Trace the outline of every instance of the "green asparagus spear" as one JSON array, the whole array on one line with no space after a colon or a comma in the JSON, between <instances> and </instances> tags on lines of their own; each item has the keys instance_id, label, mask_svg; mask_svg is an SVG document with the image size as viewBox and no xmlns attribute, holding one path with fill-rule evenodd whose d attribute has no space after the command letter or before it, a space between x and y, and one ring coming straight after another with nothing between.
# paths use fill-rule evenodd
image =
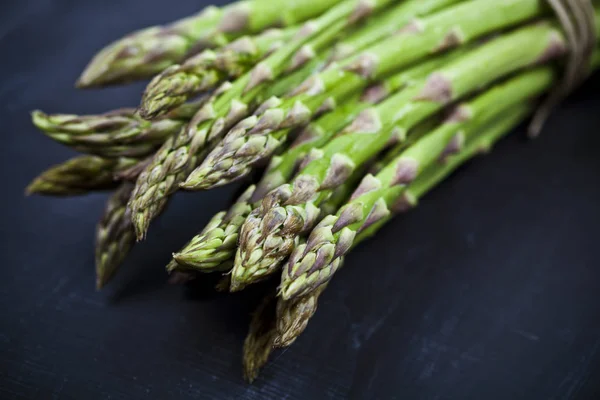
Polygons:
<instances>
[{"instance_id":1,"label":"green asparagus spear","mask_svg":"<svg viewBox=\"0 0 600 400\"><path fill-rule=\"evenodd\" d=\"M257 113L239 122L206 158L200 167L191 172L183 186L190 190L208 188L228 181L227 175L235 175L240 171L247 171L252 164L271 156L284 141L290 128L301 126L325 106L330 108L349 95L364 88L371 79L377 79L393 71L411 64L435 52L440 52L465 43L488 33L511 26L543 14L548 9L538 0L510 0L490 3L486 0L471 0L446 9L421 20L412 21L398 36L393 36L368 50L312 77L283 101L270 99L271 106L261 107ZM414 4L402 16L404 21L409 21L414 15Z\"/></svg>"},{"instance_id":2,"label":"green asparagus spear","mask_svg":"<svg viewBox=\"0 0 600 400\"><path fill-rule=\"evenodd\" d=\"M306 295L287 301L280 297L277 301L276 334L274 341L274 347L290 347L305 330L310 320L317 310L318 300L327 285L325 284Z\"/></svg>"},{"instance_id":3,"label":"green asparagus spear","mask_svg":"<svg viewBox=\"0 0 600 400\"><path fill-rule=\"evenodd\" d=\"M315 0L299 1L277 0L247 0L238 2L223 8L209 7L197 14L165 26L155 26L132 33L102 49L91 61L77 82L77 87L88 88L121 83L148 78L181 61L190 54L196 53L203 49L221 46L238 37L248 34L256 34L271 26L292 26L320 14L340 0Z\"/></svg>"},{"instance_id":4,"label":"green asparagus spear","mask_svg":"<svg viewBox=\"0 0 600 400\"><path fill-rule=\"evenodd\" d=\"M108 159L95 156L78 156L63 163L50 168L34 179L29 185L26 190L27 195L36 194L54 196L71 196L87 194L92 191L97 191L114 189L120 184L115 178L119 173L132 167L139 163L139 159L127 158L122 157L118 158Z\"/></svg>"},{"instance_id":5,"label":"green asparagus spear","mask_svg":"<svg viewBox=\"0 0 600 400\"><path fill-rule=\"evenodd\" d=\"M267 95L269 84L283 73L288 60L306 43L323 34L331 35L331 26L336 26L341 30L365 18L371 13L389 4L392 0L372 0L366 3L362 0L346 0L300 29L301 35L297 35L290 43L274 53L261 62L249 72L235 81L227 90L220 91L215 98L201 109L186 128L166 142L156 155L153 161L141 174L129 204L139 240L144 238L150 222L165 206L169 196L177 190L179 186L210 150L210 144L220 140L227 129L246 116L255 101Z\"/></svg>"},{"instance_id":6,"label":"green asparagus spear","mask_svg":"<svg viewBox=\"0 0 600 400\"><path fill-rule=\"evenodd\" d=\"M68 114L59 114L49 115L39 111L33 111L32 118L34 125L52 139L78 151L107 158L122 157L143 157L151 154L170 136L176 133L188 122L203 103L203 99L183 105L159 120L150 122L139 117L134 109L129 108L117 110L102 114L81 116Z\"/></svg>"},{"instance_id":7,"label":"green asparagus spear","mask_svg":"<svg viewBox=\"0 0 600 400\"><path fill-rule=\"evenodd\" d=\"M320 156L305 167L292 183L280 186L265 197L261 205L252 212L242 227L240 235L240 243L231 279L246 284L275 272L282 261L290 255L301 233L312 229L319 214L319 206L331 194L331 190L340 185L357 168L379 151L393 138L403 138L417 124L438 111L450 102L463 97L499 78L532 64L550 60L566 52L566 44L562 33L556 24L539 23L495 39L433 73L425 80L403 91L377 106L362 112L352 125L321 149Z\"/></svg>"},{"instance_id":8,"label":"green asparagus spear","mask_svg":"<svg viewBox=\"0 0 600 400\"><path fill-rule=\"evenodd\" d=\"M145 90L140 107L140 115L146 119L155 119L183 103L193 96L214 88L225 81L235 79L250 70L256 63L281 46L297 32L296 27L285 30L271 29L256 37L246 36L235 41L221 49L213 50L207 50L186 60L182 65L174 65L168 68L154 78Z\"/></svg>"},{"instance_id":9,"label":"green asparagus spear","mask_svg":"<svg viewBox=\"0 0 600 400\"><path fill-rule=\"evenodd\" d=\"M125 182L121 186L109 199L103 216L98 224L96 236L96 285L98 290L102 289L114 275L121 264L131 249L135 242L135 233L130 216L127 211L126 205L131 193L133 189L133 183Z\"/></svg>"}]
</instances>

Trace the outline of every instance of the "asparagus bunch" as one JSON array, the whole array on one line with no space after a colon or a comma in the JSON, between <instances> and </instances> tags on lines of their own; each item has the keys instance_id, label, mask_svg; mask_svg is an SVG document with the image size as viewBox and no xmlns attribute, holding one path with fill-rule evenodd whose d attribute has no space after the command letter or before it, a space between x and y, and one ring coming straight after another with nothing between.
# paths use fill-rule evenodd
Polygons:
<instances>
[{"instance_id":1,"label":"asparagus bunch","mask_svg":"<svg viewBox=\"0 0 600 400\"><path fill-rule=\"evenodd\" d=\"M183 186L188 189L207 188L222 184L247 171L254 164L272 155L285 140L289 129L304 124L306 119L323 109L324 104L331 107L344 98L365 87L370 80L377 80L393 71L407 66L433 53L445 51L494 31L514 25L543 14L545 9L538 0L511 0L491 3L480 0L464 3L424 18L404 28L399 35L393 35L386 40L310 78L283 100L278 101L268 100L271 106L261 107L255 115L243 120L232 129L206 159L202 165L190 174ZM399 6L405 12L397 16L400 23L406 23L414 14L414 10L403 3ZM295 118L295 124L289 124L290 116L298 114L301 109L306 118Z\"/></svg>"},{"instance_id":2,"label":"asparagus bunch","mask_svg":"<svg viewBox=\"0 0 600 400\"><path fill-rule=\"evenodd\" d=\"M174 255L167 268L174 283L202 279L207 273L225 274L216 290L236 291L281 273L278 289L273 287L254 315L244 347L244 375L252 382L275 348L290 346L307 327L322 294L353 248L377 232L391 218L416 206L419 199L465 162L486 150L534 111L535 101L551 91L561 77L557 66L568 55L587 66L585 55L575 51L571 26L562 32L565 15L553 19L552 8L541 0L506 0L498 3L485 0L305 0L299 1L245 0L220 8L213 7L167 26L146 28L108 46L95 57L79 80L79 87L92 87L154 77L145 90L138 109L122 109L98 115L46 114L38 110L32 113L33 122L46 136L83 154L42 173L28 187L26 193L69 196L112 190L96 232L96 285L102 289L115 274L136 241L144 238L151 221L164 209L171 195L181 188L192 191L210 189L237 181L266 166L261 178L244 188L233 204L214 216L203 230ZM573 21L583 21L579 34L592 26L600 37L600 11L596 5L593 15L574 15ZM591 68L600 67L600 49L594 50Z\"/></svg>"},{"instance_id":3,"label":"asparagus bunch","mask_svg":"<svg viewBox=\"0 0 600 400\"><path fill-rule=\"evenodd\" d=\"M218 50L208 50L188 59L181 65L172 66L161 73L150 83L143 97L140 109L144 117L150 119L160 115L197 94L215 87L223 81L241 76L266 56L282 46L298 32L298 28L293 27L285 30L268 30L257 36L245 36ZM289 64L288 71L295 70L317 54L322 53L325 59L333 60L348 57L398 30L412 17L423 15L457 2L458 0L408 0L382 12L382 16L367 21L365 26L350 28L347 33L335 46L328 50L328 46L335 37L328 35L322 35L315 40L306 44L294 55ZM339 31L334 28L331 33Z\"/></svg>"},{"instance_id":4,"label":"asparagus bunch","mask_svg":"<svg viewBox=\"0 0 600 400\"><path fill-rule=\"evenodd\" d=\"M297 35L290 43L259 63L250 71L222 90L196 114L186 128L166 142L158 151L150 165L141 173L129 205L131 209L138 238L143 240L151 221L166 205L169 196L176 191L192 170L196 168L209 151L212 144L221 139L225 132L245 116L268 95L267 86L285 71L289 61L305 45L324 37L334 37L348 27L366 18L373 12L384 8L392 0L374 0L367 2L363 0L346 0L301 28L301 35ZM305 120L306 116L303 108L298 108L286 118L289 124L294 124L298 120ZM260 108L268 106L268 102Z\"/></svg>"},{"instance_id":5,"label":"asparagus bunch","mask_svg":"<svg viewBox=\"0 0 600 400\"><path fill-rule=\"evenodd\" d=\"M479 88L513 72L547 58L548 48L556 55L564 53L566 47L560 29L556 25L545 23L526 27L492 41L439 69L427 78L397 94L375 107L365 110L340 134L320 149L320 156L306 166L291 182L271 191L258 207L254 209L242 227L241 240L237 252L233 275L250 283L255 280L257 273L261 278L277 271L279 266L289 255L298 242L299 235L312 229L317 222L315 216L319 215L319 207L331 194L355 170L376 154L391 140L403 140L417 124L430 117L451 102L470 94ZM521 47L515 48L514 43L522 43ZM407 174L412 172L407 165Z\"/></svg>"}]
</instances>

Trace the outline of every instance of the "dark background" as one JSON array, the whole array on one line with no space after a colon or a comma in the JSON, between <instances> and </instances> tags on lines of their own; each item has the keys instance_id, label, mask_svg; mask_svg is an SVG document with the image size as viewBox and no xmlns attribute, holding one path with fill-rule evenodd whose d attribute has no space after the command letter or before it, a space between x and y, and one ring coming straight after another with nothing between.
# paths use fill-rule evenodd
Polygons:
<instances>
[{"instance_id":1,"label":"dark background","mask_svg":"<svg viewBox=\"0 0 600 400\"><path fill-rule=\"evenodd\" d=\"M177 196L166 216L152 226L148 241L136 248L116 281L100 294L94 291L93 243L95 225L107 196L99 195L71 199L25 198L22 189L39 171L72 155L71 151L46 139L30 125L28 112L37 107L49 112L96 113L120 106L136 106L143 85L103 91L75 91L72 84L90 56L104 44L134 29L175 19L194 12L203 1L113 0L71 0L3 1L0 7L0 40L1 218L0 285L1 301L0 398L47 399L284 399L392 398L413 399L593 399L600 394L600 262L598 258L600 211L600 76L594 78L555 113L539 141L528 142L522 128L498 145L493 154L473 162L425 199L419 208L389 225L373 240L357 249L323 296L320 307L306 333L290 349L277 353L254 385L247 385L241 378L241 350L250 314L261 293L260 287L239 295L216 295L197 287L185 288L166 285L164 266L175 251L225 205L235 187L209 193Z\"/></svg>"}]
</instances>

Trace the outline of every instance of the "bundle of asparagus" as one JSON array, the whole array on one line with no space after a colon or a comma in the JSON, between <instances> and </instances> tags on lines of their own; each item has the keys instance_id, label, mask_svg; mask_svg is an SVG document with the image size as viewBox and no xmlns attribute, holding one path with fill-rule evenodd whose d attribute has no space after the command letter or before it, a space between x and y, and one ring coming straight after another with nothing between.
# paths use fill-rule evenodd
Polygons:
<instances>
[{"instance_id":1,"label":"bundle of asparagus","mask_svg":"<svg viewBox=\"0 0 600 400\"><path fill-rule=\"evenodd\" d=\"M600 4L588 1L502 0L325 0L279 1L245 0L220 9L215 7L167 26L148 28L113 43L94 58L77 83L82 87L100 86L156 76L150 82L137 109L123 109L91 116L32 114L34 124L49 137L84 154L40 174L27 189L27 193L67 196L114 189L97 230L96 257L97 285L101 289L116 272L137 239L143 240L152 220L164 210L170 196L178 190L204 190L238 181L267 166L260 180L249 185L229 209L216 214L205 228L177 252L166 269L179 280L198 279L209 273L225 274L219 290L237 291L262 280L276 281L253 317L244 348L244 374L252 382L274 348L290 346L306 328L325 289L353 248L374 234L394 216L407 211L461 165L490 148L534 112L540 101L558 86L562 95L600 65L600 49L594 43L600 31ZM566 81L561 72L567 61Z\"/></svg>"}]
</instances>

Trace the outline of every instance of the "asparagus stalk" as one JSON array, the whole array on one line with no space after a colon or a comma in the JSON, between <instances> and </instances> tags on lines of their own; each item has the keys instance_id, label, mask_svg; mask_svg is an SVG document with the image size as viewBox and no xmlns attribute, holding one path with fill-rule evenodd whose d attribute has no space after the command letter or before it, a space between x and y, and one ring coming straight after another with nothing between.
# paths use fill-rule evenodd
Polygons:
<instances>
[{"instance_id":1,"label":"asparagus stalk","mask_svg":"<svg viewBox=\"0 0 600 400\"><path fill-rule=\"evenodd\" d=\"M529 109L520 105L503 114L503 117L488 127L462 150L458 154L449 156L443 163L436 163L426 170L409 185L404 191L403 198L408 201L399 203L403 206L392 210L396 214L408 211L417 204L418 200L443 180L461 165L481 152L489 150L493 143L512 130L517 124L521 122ZM285 347L291 345L304 331L316 311L319 298L328 285L327 282L317 286L302 296L296 296L288 301L279 296L277 307L277 335L274 342L276 347ZM357 234L352 249L376 233L380 228L392 218L393 214L390 215ZM344 262L342 255L337 261L337 269L341 268Z\"/></svg>"},{"instance_id":2,"label":"asparagus stalk","mask_svg":"<svg viewBox=\"0 0 600 400\"><path fill-rule=\"evenodd\" d=\"M167 269L171 272L181 266L196 269L206 273L230 270L232 265L229 261L233 259L237 243L239 228L251 210L251 204L250 199L255 190L255 186L250 186L240 197L228 211L219 213L215 215L201 233L193 238L180 252L173 255L175 262L170 264Z\"/></svg>"},{"instance_id":3,"label":"asparagus stalk","mask_svg":"<svg viewBox=\"0 0 600 400\"><path fill-rule=\"evenodd\" d=\"M242 227L232 279L247 284L273 273L288 256L297 244L299 235L312 229L319 214L319 207L330 195L332 190L344 182L347 176L382 149L393 138L404 138L411 128L440 110L447 104L491 83L497 79L527 66L552 59L566 52L566 44L562 33L556 24L540 23L516 31L493 40L433 73L426 79L410 87L377 106L362 112L352 125L321 149L320 156L306 166L292 183L281 186L269 193L258 208L254 209Z\"/></svg>"},{"instance_id":4,"label":"asparagus stalk","mask_svg":"<svg viewBox=\"0 0 600 400\"><path fill-rule=\"evenodd\" d=\"M343 40L334 46L331 52L330 60L341 60L351 56L397 33L407 21L406 16L413 15L409 18L416 18L428 15L465 0L405 0L395 5L389 9L384 10L366 21L365 26L352 32Z\"/></svg>"},{"instance_id":5,"label":"asparagus stalk","mask_svg":"<svg viewBox=\"0 0 600 400\"><path fill-rule=\"evenodd\" d=\"M274 172L268 171L267 174L276 173L280 176L272 178L280 184L285 183L298 163L310 149L318 148L325 144L336 133L350 122L363 110L384 100L417 79L425 76L436 69L459 57L468 47L442 54L390 77L365 89L359 97L356 93L344 101L336 109L310 124L299 133L298 137L283 157L276 157L275 162L278 166ZM292 129L285 129L269 136L270 143L263 143L264 137L253 135L240 136L230 143L226 139L217 145L204 161L203 165L194 171L183 185L184 188L192 180L199 179L198 183L193 187L197 189L209 189L233 182L247 176L253 169L254 165L262 162L283 146ZM263 196L270 190L275 188L269 179L264 179L259 191Z\"/></svg>"},{"instance_id":6,"label":"asparagus stalk","mask_svg":"<svg viewBox=\"0 0 600 400\"><path fill-rule=\"evenodd\" d=\"M256 37L245 36L218 50L207 50L186 60L182 65L174 65L166 69L152 80L144 92L140 107L140 115L146 119L154 119L184 103L190 98L205 91L216 88L222 82L240 77L249 70L259 61L278 48L297 32L296 27L285 30L273 29L268 30Z\"/></svg>"},{"instance_id":7,"label":"asparagus stalk","mask_svg":"<svg viewBox=\"0 0 600 400\"><path fill-rule=\"evenodd\" d=\"M168 25L151 27L132 33L102 49L91 61L77 82L77 87L86 88L122 83L148 78L181 61L190 54L196 53L203 49L221 46L242 35L258 33L271 26L292 26L321 14L340 0L313 0L301 1L273 0L245 0L222 8L208 7L201 12Z\"/></svg>"},{"instance_id":8,"label":"asparagus stalk","mask_svg":"<svg viewBox=\"0 0 600 400\"><path fill-rule=\"evenodd\" d=\"M269 294L261 303L252 316L249 332L244 342L243 355L243 362L244 378L247 382L252 383L257 378L261 368L266 364L274 346L274 340L276 335L275 318L276 297L275 294Z\"/></svg>"},{"instance_id":9,"label":"asparagus stalk","mask_svg":"<svg viewBox=\"0 0 600 400\"><path fill-rule=\"evenodd\" d=\"M346 0L300 30L303 35L297 35L294 40L262 61L249 72L235 81L228 89L222 91L210 102L201 109L186 128L166 142L158 152L152 163L141 174L130 202L134 224L139 240L144 237L151 220L162 210L171 194L175 192L191 171L197 167L210 148L209 144L221 139L226 130L246 116L253 103L268 94L267 85L283 73L288 60L306 43L324 33L331 34L329 27L336 25L340 30L353 24L388 4L393 0L373 0L366 3L362 0ZM301 114L294 117L300 118Z\"/></svg>"},{"instance_id":10,"label":"asparagus stalk","mask_svg":"<svg viewBox=\"0 0 600 400\"><path fill-rule=\"evenodd\" d=\"M104 287L114 275L120 265L135 243L135 232L129 215L126 208L127 202L133 189L133 184L129 182L125 182L120 187L109 199L103 216L98 224L96 236L96 285L98 290Z\"/></svg>"},{"instance_id":11,"label":"asparagus stalk","mask_svg":"<svg viewBox=\"0 0 600 400\"><path fill-rule=\"evenodd\" d=\"M271 155L281 145L290 129L304 124L326 105L332 106L349 95L364 88L371 79L378 79L386 74L415 62L431 54L469 42L488 33L514 25L540 15L547 11L547 7L537 0L510 0L492 3L482 0L472 0L451 7L423 19L414 21L401 31L400 36L393 36L379 44L311 78L293 92L291 96L282 101L269 100L270 104L259 108L259 112L239 122L196 170L189 175L183 186L189 190L208 188L227 180L227 175L242 170L248 170L248 166ZM402 21L409 21L414 15L415 6L407 8Z\"/></svg>"},{"instance_id":12,"label":"asparagus stalk","mask_svg":"<svg viewBox=\"0 0 600 400\"><path fill-rule=\"evenodd\" d=\"M204 100L203 99L183 105L161 119L152 122L144 120L136 114L136 110L131 108L120 109L102 114L81 116L69 114L55 114L51 115L38 111L32 112L32 120L35 126L52 139L78 151L107 158L122 157L143 157L151 154L170 136L178 132L193 116Z\"/></svg>"},{"instance_id":13,"label":"asparagus stalk","mask_svg":"<svg viewBox=\"0 0 600 400\"><path fill-rule=\"evenodd\" d=\"M36 194L54 196L71 196L87 194L92 191L97 191L114 189L119 184L115 177L119 173L132 167L139 163L139 159L127 158L122 157L110 159L93 156L80 156L71 159L63 163L50 168L41 174L32 181L26 189L27 195Z\"/></svg>"},{"instance_id":14,"label":"asparagus stalk","mask_svg":"<svg viewBox=\"0 0 600 400\"><path fill-rule=\"evenodd\" d=\"M290 347L295 341L305 330L310 320L317 310L318 303L318 299L328 285L324 284L307 295L293 299L288 301L281 298L277 299L276 335L274 339L274 347Z\"/></svg>"}]
</instances>

